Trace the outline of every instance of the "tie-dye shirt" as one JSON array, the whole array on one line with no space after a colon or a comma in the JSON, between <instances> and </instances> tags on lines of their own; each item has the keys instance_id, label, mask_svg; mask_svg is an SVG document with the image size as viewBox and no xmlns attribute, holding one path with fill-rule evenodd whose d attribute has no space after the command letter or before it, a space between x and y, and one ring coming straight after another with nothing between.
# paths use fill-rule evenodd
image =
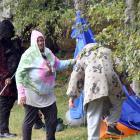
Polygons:
<instances>
[{"instance_id":1,"label":"tie-dye shirt","mask_svg":"<svg viewBox=\"0 0 140 140\"><path fill-rule=\"evenodd\" d=\"M22 56L18 67L16 73L16 81L18 92L18 100L19 102L20 98L26 96L26 104L31 105L37 107L45 107L50 105L56 101L54 93L55 80L56 70L66 68L73 63L73 60L60 60L56 57L53 54L49 49L45 47L43 55L45 56L45 60L43 57L37 45L37 38L41 36L41 37L45 38L44 37L40 32L34 30L32 33L31 38L31 45L25 52Z\"/></svg>"}]
</instances>

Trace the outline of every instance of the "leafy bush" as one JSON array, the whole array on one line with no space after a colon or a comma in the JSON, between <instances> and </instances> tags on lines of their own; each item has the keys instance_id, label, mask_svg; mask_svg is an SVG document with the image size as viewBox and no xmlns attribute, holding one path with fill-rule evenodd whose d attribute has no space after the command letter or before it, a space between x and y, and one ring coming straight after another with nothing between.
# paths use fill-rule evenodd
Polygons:
<instances>
[{"instance_id":1,"label":"leafy bush","mask_svg":"<svg viewBox=\"0 0 140 140\"><path fill-rule=\"evenodd\" d=\"M121 1L111 1L107 2L103 1L101 3L97 3L93 5L89 5L89 8L87 13L87 17L88 17L92 27L95 32L96 36L96 40L105 46L110 48L114 50L114 55L115 55L121 59L123 64L121 68L119 69L120 73L122 71L128 72L128 80L132 81L132 79L136 80L140 80L140 37L139 39L140 31L139 27L140 25L140 21L138 18L136 24L135 22L132 26L126 25L124 23L124 13L125 5L126 4Z\"/></svg>"},{"instance_id":2,"label":"leafy bush","mask_svg":"<svg viewBox=\"0 0 140 140\"><path fill-rule=\"evenodd\" d=\"M63 35L62 34L64 27L63 25L67 23L68 24L68 22L66 22L66 18L65 21L62 15L66 15L67 7L63 1L64 0L22 0L18 2L18 6L16 7L15 8L14 24L15 24L17 31L24 39L28 40L30 33L30 31L34 28L38 29L45 33L46 37L49 36L50 38L50 36L55 39L56 39ZM68 18L68 13L67 15ZM69 13L71 12L67 12Z\"/></svg>"}]
</instances>

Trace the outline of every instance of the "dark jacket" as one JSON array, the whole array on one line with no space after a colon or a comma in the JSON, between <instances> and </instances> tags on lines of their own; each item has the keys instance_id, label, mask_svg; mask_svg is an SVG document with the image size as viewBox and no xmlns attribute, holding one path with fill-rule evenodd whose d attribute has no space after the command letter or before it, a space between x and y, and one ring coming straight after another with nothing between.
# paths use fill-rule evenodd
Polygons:
<instances>
[{"instance_id":1,"label":"dark jacket","mask_svg":"<svg viewBox=\"0 0 140 140\"><path fill-rule=\"evenodd\" d=\"M5 84L5 79L8 78L12 77L12 74L13 76L15 72L19 62L20 57L21 53L20 55L20 49L19 49L15 45L15 41L10 39L1 39L0 42L0 63L1 61L0 66L0 91L4 88ZM13 83L7 86L7 87L2 94L2 96L17 96L16 89L15 79L13 77L12 82Z\"/></svg>"}]
</instances>

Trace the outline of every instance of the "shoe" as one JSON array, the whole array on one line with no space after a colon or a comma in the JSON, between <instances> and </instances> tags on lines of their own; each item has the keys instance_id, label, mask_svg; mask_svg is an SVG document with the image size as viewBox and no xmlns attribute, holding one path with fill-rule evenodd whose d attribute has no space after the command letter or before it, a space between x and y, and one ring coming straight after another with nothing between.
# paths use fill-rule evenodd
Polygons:
<instances>
[{"instance_id":1,"label":"shoe","mask_svg":"<svg viewBox=\"0 0 140 140\"><path fill-rule=\"evenodd\" d=\"M9 138L16 137L18 135L11 133L0 133L0 138Z\"/></svg>"},{"instance_id":2,"label":"shoe","mask_svg":"<svg viewBox=\"0 0 140 140\"><path fill-rule=\"evenodd\" d=\"M64 126L63 121L61 118L58 118L57 121L56 132L63 131L64 130Z\"/></svg>"},{"instance_id":3,"label":"shoe","mask_svg":"<svg viewBox=\"0 0 140 140\"><path fill-rule=\"evenodd\" d=\"M60 123L58 125L57 123L56 132L58 132L65 130L64 129L64 125Z\"/></svg>"},{"instance_id":4,"label":"shoe","mask_svg":"<svg viewBox=\"0 0 140 140\"><path fill-rule=\"evenodd\" d=\"M4 138L3 133L0 133L0 138Z\"/></svg>"},{"instance_id":5,"label":"shoe","mask_svg":"<svg viewBox=\"0 0 140 140\"><path fill-rule=\"evenodd\" d=\"M124 133L116 128L116 126L108 126L107 134L115 136L119 136L124 135Z\"/></svg>"}]
</instances>

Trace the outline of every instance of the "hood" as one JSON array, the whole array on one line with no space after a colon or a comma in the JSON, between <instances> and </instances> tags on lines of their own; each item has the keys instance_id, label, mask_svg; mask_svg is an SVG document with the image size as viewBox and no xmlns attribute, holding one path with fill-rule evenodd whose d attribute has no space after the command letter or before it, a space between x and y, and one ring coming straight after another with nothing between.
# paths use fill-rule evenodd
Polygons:
<instances>
[{"instance_id":1,"label":"hood","mask_svg":"<svg viewBox=\"0 0 140 140\"><path fill-rule=\"evenodd\" d=\"M42 37L44 38L44 35L40 32L36 30L33 30L31 34L30 47L27 49L30 51L27 51L27 56L28 54L28 53L32 53L33 56L33 54L37 57L41 57L41 53L38 47L37 42L37 38L41 36ZM44 42L44 44L45 44L45 43Z\"/></svg>"},{"instance_id":2,"label":"hood","mask_svg":"<svg viewBox=\"0 0 140 140\"><path fill-rule=\"evenodd\" d=\"M4 21L0 22L0 39L10 39L14 36L15 30L14 32L14 27L11 21L7 20L2 20Z\"/></svg>"},{"instance_id":3,"label":"hood","mask_svg":"<svg viewBox=\"0 0 140 140\"><path fill-rule=\"evenodd\" d=\"M43 37L44 39L44 44L45 46L45 40L44 35L40 32L36 30L33 30L31 34L31 39L30 46L28 50L25 55L27 55L28 58L29 56L29 55L34 57L34 60L38 59L40 62L41 58L44 62L44 60L38 46L37 42L37 38L39 37ZM44 54L50 62L50 63L54 63L54 58L50 50L44 46L44 52L43 51Z\"/></svg>"},{"instance_id":4,"label":"hood","mask_svg":"<svg viewBox=\"0 0 140 140\"><path fill-rule=\"evenodd\" d=\"M42 37L44 38L44 42L45 40L44 35L40 32L36 30L33 30L31 34L31 39L30 46L33 47L37 47L37 38L41 36Z\"/></svg>"}]
</instances>

